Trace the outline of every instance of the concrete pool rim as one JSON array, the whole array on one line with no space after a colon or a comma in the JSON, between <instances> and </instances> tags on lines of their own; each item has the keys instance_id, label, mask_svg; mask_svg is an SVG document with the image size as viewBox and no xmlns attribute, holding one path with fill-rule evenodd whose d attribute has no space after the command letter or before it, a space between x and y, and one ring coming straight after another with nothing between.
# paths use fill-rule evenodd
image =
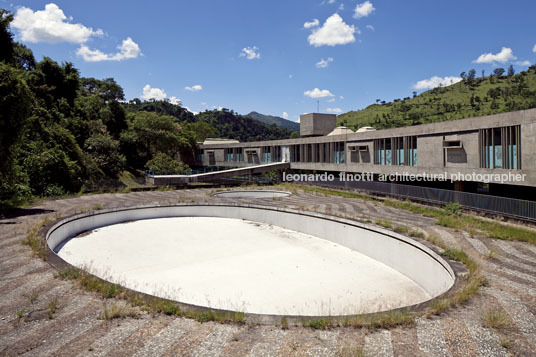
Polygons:
<instances>
[{"instance_id":1,"label":"concrete pool rim","mask_svg":"<svg viewBox=\"0 0 536 357\"><path fill-rule=\"evenodd\" d=\"M215 192L210 195L214 196L228 198L249 198L256 199L261 197L233 197L232 194L249 193L270 193L278 196L268 196L262 198L281 198L288 197L292 195L292 193L288 191L276 190L264 190L260 189L254 190L253 189L249 190L238 190L230 189L228 190L224 190ZM226 196L227 194L231 194L231 196Z\"/></svg>"},{"instance_id":2,"label":"concrete pool rim","mask_svg":"<svg viewBox=\"0 0 536 357\"><path fill-rule=\"evenodd\" d=\"M459 264L442 257L427 246L431 243L424 244L395 232L350 219L313 212L306 212L292 209L251 204L217 203L178 203L180 204L154 205L140 205L128 207L90 211L61 218L41 228L40 232L45 241L47 252L46 261L57 270L68 268L81 269L71 264L59 257L54 249L75 236L88 230L84 229L78 230L73 234L52 245L50 239L59 229L68 225L88 218L114 214L115 213L144 210L154 210L161 211L167 209L204 207L202 208L220 207L269 211L302 216L319 219L323 221L356 227L379 234L417 249L440 265L452 279L450 286L439 294L434 296L430 299L416 304L387 310L362 314L314 316L294 315L273 315L252 313L214 308L200 305L194 305L174 300L170 300L183 310L210 311L222 313L243 313L246 321L254 321L255 323L272 325L280 323L284 316L290 323L294 321L298 324L305 320L326 319L341 319L355 316L372 315L401 310L419 311L459 286L458 272L465 270L465 265L461 270ZM146 219L173 217L181 217L181 215L167 215L163 214L145 218L125 219L102 225L94 225L90 230L105 226ZM169 300L165 298L148 294L122 286L126 291L156 299ZM91 274L94 278L114 284L114 283ZM210 217L209 215L193 215L200 217ZM212 217L224 217L216 215ZM322 239L327 239L323 237L317 236Z\"/></svg>"}]
</instances>

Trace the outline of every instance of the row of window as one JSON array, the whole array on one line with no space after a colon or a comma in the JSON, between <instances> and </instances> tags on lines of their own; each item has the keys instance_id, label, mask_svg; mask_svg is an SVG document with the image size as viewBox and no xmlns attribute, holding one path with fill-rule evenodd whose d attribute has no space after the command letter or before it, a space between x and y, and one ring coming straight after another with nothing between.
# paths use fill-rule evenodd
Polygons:
<instances>
[{"instance_id":1,"label":"row of window","mask_svg":"<svg viewBox=\"0 0 536 357\"><path fill-rule=\"evenodd\" d=\"M385 165L398 165L417 166L417 136L406 136L404 137L374 139L373 145L374 153L374 164Z\"/></svg>"},{"instance_id":2,"label":"row of window","mask_svg":"<svg viewBox=\"0 0 536 357\"><path fill-rule=\"evenodd\" d=\"M521 129L518 125L496 128L480 129L478 134L479 146L480 168L521 169ZM346 147L345 142L331 142L329 143L301 144L286 146L265 146L260 149L260 158L258 158L256 149L246 150L247 162L278 162L283 160L291 162L344 164L346 160ZM377 165L396 165L417 166L417 136L405 136L401 137L373 139L373 163ZM349 161L355 163L370 163L371 159L368 145L362 145L355 143L348 143ZM245 161L243 148L229 148L224 150L224 161L229 162L238 162ZM458 139L456 147L452 140L447 143L447 149L464 149ZM204 156L200 155L201 162Z\"/></svg>"},{"instance_id":3,"label":"row of window","mask_svg":"<svg viewBox=\"0 0 536 357\"><path fill-rule=\"evenodd\" d=\"M239 162L243 161L243 148L230 148L228 149L224 149L224 160L227 162Z\"/></svg>"},{"instance_id":4,"label":"row of window","mask_svg":"<svg viewBox=\"0 0 536 357\"><path fill-rule=\"evenodd\" d=\"M281 161L281 154L282 148L279 146L266 146L261 148L262 160L262 162L266 163L273 162L277 162Z\"/></svg>"},{"instance_id":5,"label":"row of window","mask_svg":"<svg viewBox=\"0 0 536 357\"><path fill-rule=\"evenodd\" d=\"M291 145L290 147L283 147L284 151L288 150L288 158L290 162L319 163L330 163L341 164L345 163L345 142L336 142L332 143L324 143Z\"/></svg>"},{"instance_id":6,"label":"row of window","mask_svg":"<svg viewBox=\"0 0 536 357\"><path fill-rule=\"evenodd\" d=\"M521 147L520 143L521 135L521 129L518 124L517 126L512 126L496 128L484 129L479 130L480 165L481 168L521 169Z\"/></svg>"}]
</instances>

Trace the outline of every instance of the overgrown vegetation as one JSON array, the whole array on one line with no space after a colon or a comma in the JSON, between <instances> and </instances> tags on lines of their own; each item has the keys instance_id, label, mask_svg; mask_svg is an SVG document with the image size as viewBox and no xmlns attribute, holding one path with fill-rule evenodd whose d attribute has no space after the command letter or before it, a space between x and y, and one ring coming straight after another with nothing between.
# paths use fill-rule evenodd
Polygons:
<instances>
[{"instance_id":1,"label":"overgrown vegetation","mask_svg":"<svg viewBox=\"0 0 536 357\"><path fill-rule=\"evenodd\" d=\"M512 321L510 317L503 311L494 307L491 307L482 312L481 321L482 327L492 328L498 330L508 329L512 327Z\"/></svg>"},{"instance_id":2,"label":"overgrown vegetation","mask_svg":"<svg viewBox=\"0 0 536 357\"><path fill-rule=\"evenodd\" d=\"M35 255L44 260L46 260L46 244L44 239L39 234L39 230L44 226L51 222L50 219L45 218L40 222L31 227L28 231L26 237L22 240L22 244L30 247Z\"/></svg>"},{"instance_id":3,"label":"overgrown vegetation","mask_svg":"<svg viewBox=\"0 0 536 357\"><path fill-rule=\"evenodd\" d=\"M345 346L338 352L337 356L340 357L361 357L365 356L364 353L363 348L360 346Z\"/></svg>"},{"instance_id":4,"label":"overgrown vegetation","mask_svg":"<svg viewBox=\"0 0 536 357\"><path fill-rule=\"evenodd\" d=\"M472 235L476 232L486 237L507 240L517 240L536 244L536 230L507 224L470 215L465 215L461 214L463 208L457 203L448 203L443 209L414 203L408 200L402 201L387 199L379 200L370 195L346 191L342 191L305 185L285 184L280 185L288 190L295 190L300 189L309 192L314 192L320 194L349 198L355 198L367 201L375 201L390 207L401 209L425 216L437 219L437 224L442 226L465 231ZM391 222L380 220L374 223L384 226L387 222L387 229ZM401 231L405 228L397 228Z\"/></svg>"},{"instance_id":5,"label":"overgrown vegetation","mask_svg":"<svg viewBox=\"0 0 536 357\"><path fill-rule=\"evenodd\" d=\"M451 204L444 209L440 209L416 204L409 201L404 201L384 200L383 203L388 206L406 210L424 216L436 218L438 224L442 226L465 231L471 234L477 232L486 237L507 240L517 240L536 244L536 231L528 228L524 228L482 218L469 215L460 215L461 209Z\"/></svg>"},{"instance_id":6,"label":"overgrown vegetation","mask_svg":"<svg viewBox=\"0 0 536 357\"><path fill-rule=\"evenodd\" d=\"M113 303L110 305L104 303L103 307L103 311L100 315L99 318L103 320L109 321L115 319L123 319L128 317L133 318L139 318L139 312L135 309L131 307L124 304L117 303Z\"/></svg>"},{"instance_id":7,"label":"overgrown vegetation","mask_svg":"<svg viewBox=\"0 0 536 357\"><path fill-rule=\"evenodd\" d=\"M206 322L210 321L223 322L228 322L240 324L244 323L245 315L241 312L225 312L201 309L183 310L179 305L172 301L165 299L146 295L129 290L117 284L111 283L98 278L83 270L75 268L67 268L58 271L56 277L63 280L71 280L87 291L94 292L106 299L116 298L124 300L132 306L130 307L116 304L112 304L111 306L105 305L102 316L103 319L108 320L116 318L133 317L137 316L136 311L131 309L131 307L137 307L144 311L152 313L162 313L168 315L191 318L199 322Z\"/></svg>"},{"instance_id":8,"label":"overgrown vegetation","mask_svg":"<svg viewBox=\"0 0 536 357\"><path fill-rule=\"evenodd\" d=\"M399 326L411 326L415 324L415 319L420 313L406 309L398 309L389 311L371 314L361 314L352 316L348 316L342 319L329 317L325 318L309 319L302 320L302 326L322 330L340 326L343 327L362 328L377 329L384 329Z\"/></svg>"},{"instance_id":9,"label":"overgrown vegetation","mask_svg":"<svg viewBox=\"0 0 536 357\"><path fill-rule=\"evenodd\" d=\"M463 81L444 87L440 87L426 91L418 95L415 91L412 97L398 98L390 102L378 98L375 103L362 110L352 111L342 114L338 118L338 123L355 129L365 126L371 126L377 129L391 128L487 115L526 109L536 108L536 66L531 66L528 70L515 74L512 67L508 72L501 68L496 68L492 74L476 78L474 70L459 74Z\"/></svg>"}]
</instances>

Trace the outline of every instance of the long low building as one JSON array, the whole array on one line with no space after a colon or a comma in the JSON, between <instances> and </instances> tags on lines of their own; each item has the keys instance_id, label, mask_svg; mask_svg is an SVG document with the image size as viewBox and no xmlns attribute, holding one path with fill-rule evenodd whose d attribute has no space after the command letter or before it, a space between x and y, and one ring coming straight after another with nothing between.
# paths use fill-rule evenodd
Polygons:
<instances>
[{"instance_id":1,"label":"long low building","mask_svg":"<svg viewBox=\"0 0 536 357\"><path fill-rule=\"evenodd\" d=\"M198 164L203 166L240 167L254 164L284 161L289 162L292 170L340 173L369 173L376 179L392 182L400 182L453 189L457 191L482 192L526 198L535 192L532 188L536 187L536 109L531 109L494 115L382 130L363 128L356 132L342 127L336 128L336 116L328 114L307 114L300 117L300 138L283 140L248 142L229 141L224 139L209 139L199 146Z\"/></svg>"}]
</instances>

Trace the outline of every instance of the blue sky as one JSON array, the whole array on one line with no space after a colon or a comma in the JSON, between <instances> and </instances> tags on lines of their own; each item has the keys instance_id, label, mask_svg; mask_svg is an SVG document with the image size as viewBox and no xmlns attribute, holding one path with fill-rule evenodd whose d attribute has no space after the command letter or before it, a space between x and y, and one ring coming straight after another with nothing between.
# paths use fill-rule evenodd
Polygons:
<instances>
[{"instance_id":1,"label":"blue sky","mask_svg":"<svg viewBox=\"0 0 536 357\"><path fill-rule=\"evenodd\" d=\"M536 62L536 2L530 0L509 2L484 0L459 1L315 0L270 1L254 0L214 0L141 2L137 1L0 1L0 6L17 14L12 27L16 39L32 49L37 59L48 56L57 61L72 61L85 77L105 78L112 77L124 88L126 99L149 97L179 100L193 112L224 106L244 115L253 110L297 121L301 113L315 111L319 99L321 112L343 112L364 108L379 99L388 101L408 96L441 83L456 81L461 72L474 68L479 76L484 69L488 75L497 66L507 68L511 63L518 72Z\"/></svg>"}]
</instances>

